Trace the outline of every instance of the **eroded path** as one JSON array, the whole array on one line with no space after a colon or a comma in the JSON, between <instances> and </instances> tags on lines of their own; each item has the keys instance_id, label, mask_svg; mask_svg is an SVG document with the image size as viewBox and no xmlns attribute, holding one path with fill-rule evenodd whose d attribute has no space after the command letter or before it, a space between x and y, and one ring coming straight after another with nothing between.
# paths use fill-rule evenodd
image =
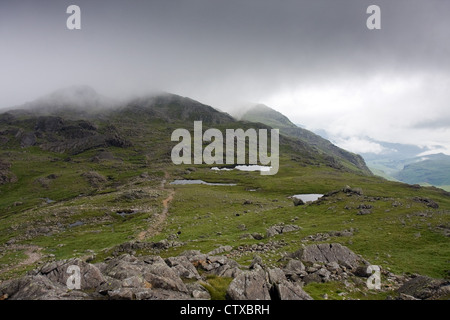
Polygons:
<instances>
[{"instance_id":1,"label":"eroded path","mask_svg":"<svg viewBox=\"0 0 450 320\"><path fill-rule=\"evenodd\" d=\"M162 200L163 209L161 213L156 215L152 220L151 224L147 230L140 232L138 236L138 240L142 241L146 238L154 236L158 234L162 231L163 226L169 214L169 208L170 204L174 197L175 193L175 189L168 189L169 193L168 197ZM161 189L166 189L167 180L170 176L166 170L164 178L161 182Z\"/></svg>"},{"instance_id":2,"label":"eroded path","mask_svg":"<svg viewBox=\"0 0 450 320\"><path fill-rule=\"evenodd\" d=\"M42 248L34 245L19 245L16 244L8 246L8 251L17 251L24 250L24 254L28 257L27 258L19 262L15 265L0 269L0 273L2 273L6 272L26 266L31 265L37 262L42 259L43 256L41 252Z\"/></svg>"}]
</instances>

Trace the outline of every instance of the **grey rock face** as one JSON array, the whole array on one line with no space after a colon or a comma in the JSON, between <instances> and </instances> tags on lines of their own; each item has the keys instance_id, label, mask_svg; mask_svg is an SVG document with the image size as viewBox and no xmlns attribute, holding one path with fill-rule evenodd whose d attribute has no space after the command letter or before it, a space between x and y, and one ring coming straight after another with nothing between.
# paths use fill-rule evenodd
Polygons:
<instances>
[{"instance_id":1,"label":"grey rock face","mask_svg":"<svg viewBox=\"0 0 450 320\"><path fill-rule=\"evenodd\" d=\"M257 269L259 270L255 270L244 272L239 275L231 282L229 287L227 291L227 295L230 299L235 300L270 300L269 287L266 281L265 272L261 269Z\"/></svg>"},{"instance_id":2,"label":"grey rock face","mask_svg":"<svg viewBox=\"0 0 450 320\"><path fill-rule=\"evenodd\" d=\"M296 225L288 225L281 224L277 225L274 225L267 229L266 236L269 237L275 236L275 235L284 233L289 232L296 231L300 229L300 227Z\"/></svg>"},{"instance_id":3,"label":"grey rock face","mask_svg":"<svg viewBox=\"0 0 450 320\"><path fill-rule=\"evenodd\" d=\"M28 275L19 279L16 279L4 282L0 286L0 292L2 296L5 296L12 300L72 300L85 299L88 297L85 293L77 291L71 291L61 284L55 283L46 277L40 274L36 275Z\"/></svg>"},{"instance_id":4,"label":"grey rock face","mask_svg":"<svg viewBox=\"0 0 450 320\"><path fill-rule=\"evenodd\" d=\"M326 263L335 262L348 268L352 269L356 268L365 261L350 250L350 249L338 243L329 244L325 243L323 244L315 244L309 245L297 251L294 255L295 257L304 262L316 263L314 262Z\"/></svg>"},{"instance_id":5,"label":"grey rock face","mask_svg":"<svg viewBox=\"0 0 450 320\"><path fill-rule=\"evenodd\" d=\"M273 297L274 299L285 300L313 300L311 296L310 296L297 284L295 284L286 280L285 280L278 284L275 284L272 291L273 291Z\"/></svg>"},{"instance_id":6,"label":"grey rock face","mask_svg":"<svg viewBox=\"0 0 450 320\"><path fill-rule=\"evenodd\" d=\"M209 292L202 284L203 277L199 274L198 270L221 277L233 277L226 293L228 298L235 300L311 300L312 298L303 290L303 286L313 282L341 281L351 288L353 283L365 284L358 276L367 277L367 262L346 247L339 244L314 244L305 247L294 253L283 268L271 268L265 265L260 257L256 256L247 270L229 257L203 254L199 251L187 251L178 256L163 259L159 256L137 257L125 254L94 265L78 259L72 259L47 263L40 268L29 272L26 276L0 283L0 299L23 300L104 299L119 300L170 300L211 299ZM398 295L393 299L444 299L450 297L450 281L419 276L412 278L385 272L384 275ZM67 272L69 266L79 266L81 277L81 290L68 290L67 281L72 274ZM182 279L192 279L185 284Z\"/></svg>"},{"instance_id":7,"label":"grey rock face","mask_svg":"<svg viewBox=\"0 0 450 320\"><path fill-rule=\"evenodd\" d=\"M202 254L190 256L189 260L194 266L199 267L204 270L208 274L212 274L223 277L231 277L233 278L242 273L240 266L237 262L224 256L212 256Z\"/></svg>"},{"instance_id":8,"label":"grey rock face","mask_svg":"<svg viewBox=\"0 0 450 320\"><path fill-rule=\"evenodd\" d=\"M299 274L304 271L305 271L305 267L303 263L301 261L293 259L290 259L285 268L285 273L292 273Z\"/></svg>"},{"instance_id":9,"label":"grey rock face","mask_svg":"<svg viewBox=\"0 0 450 320\"><path fill-rule=\"evenodd\" d=\"M43 275L51 281L66 286L68 278L74 273L69 273L69 267L74 265L80 267L81 283L81 290L91 289L95 288L99 286L106 281L101 272L97 267L91 264L85 262L79 259L68 259L70 260L59 261L50 263L45 265L40 269L39 274Z\"/></svg>"},{"instance_id":10,"label":"grey rock face","mask_svg":"<svg viewBox=\"0 0 450 320\"><path fill-rule=\"evenodd\" d=\"M425 300L430 299L438 299L442 297L446 297L450 296L450 280L439 279L435 279L424 276L419 276L410 280L404 284L398 289L398 293L401 294L413 297L417 299Z\"/></svg>"},{"instance_id":11,"label":"grey rock face","mask_svg":"<svg viewBox=\"0 0 450 320\"><path fill-rule=\"evenodd\" d=\"M197 279L197 280L201 279L201 277L196 269L186 256L180 256L176 257L170 257L165 260L166 264L174 271L175 271L180 278L191 279Z\"/></svg>"}]
</instances>

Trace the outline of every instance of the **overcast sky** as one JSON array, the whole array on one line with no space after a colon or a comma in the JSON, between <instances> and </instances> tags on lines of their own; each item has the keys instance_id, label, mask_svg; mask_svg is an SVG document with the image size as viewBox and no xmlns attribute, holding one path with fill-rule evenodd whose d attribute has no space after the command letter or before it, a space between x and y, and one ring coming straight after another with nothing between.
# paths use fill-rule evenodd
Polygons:
<instances>
[{"instance_id":1,"label":"overcast sky","mask_svg":"<svg viewBox=\"0 0 450 320\"><path fill-rule=\"evenodd\" d=\"M0 0L0 108L23 104L60 88L73 85L90 85L103 95L118 98L159 90L180 94L229 112L250 103L263 103L285 114L294 122L312 129L325 129L340 146L356 152L383 151L381 146L366 139L415 144L431 147L450 153L450 1L438 0L310 0L172 0L94 1L70 0L12 1ZM381 7L381 30L368 30L366 8L373 3ZM71 3L81 7L81 30L68 30L66 9Z\"/></svg>"}]
</instances>

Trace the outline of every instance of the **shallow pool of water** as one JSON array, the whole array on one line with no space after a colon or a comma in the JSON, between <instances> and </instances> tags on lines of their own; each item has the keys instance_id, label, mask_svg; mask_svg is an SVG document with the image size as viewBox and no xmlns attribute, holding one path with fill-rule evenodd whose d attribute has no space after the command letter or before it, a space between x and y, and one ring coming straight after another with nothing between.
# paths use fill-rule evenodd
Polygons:
<instances>
[{"instance_id":1,"label":"shallow pool of water","mask_svg":"<svg viewBox=\"0 0 450 320\"><path fill-rule=\"evenodd\" d=\"M127 209L128 210L123 210L115 212L117 213L117 214L123 217L130 215L132 215L138 213L138 211L137 210Z\"/></svg>"},{"instance_id":2,"label":"shallow pool of water","mask_svg":"<svg viewBox=\"0 0 450 320\"><path fill-rule=\"evenodd\" d=\"M236 184L230 183L209 183L202 180L175 180L172 182L170 182L170 184L175 185L182 185L201 184L213 186L236 186Z\"/></svg>"},{"instance_id":3,"label":"shallow pool of water","mask_svg":"<svg viewBox=\"0 0 450 320\"><path fill-rule=\"evenodd\" d=\"M211 170L222 171L230 171L236 169L236 170L245 171L271 171L269 170L273 167L268 166L254 165L238 165L233 168L223 167L225 168L213 167L212 166Z\"/></svg>"},{"instance_id":4,"label":"shallow pool of water","mask_svg":"<svg viewBox=\"0 0 450 320\"><path fill-rule=\"evenodd\" d=\"M77 221L71 224L69 224L69 228L71 228L79 226L84 225L84 222L82 221Z\"/></svg>"},{"instance_id":5,"label":"shallow pool of water","mask_svg":"<svg viewBox=\"0 0 450 320\"><path fill-rule=\"evenodd\" d=\"M316 201L317 200L323 196L323 194L297 194L299 195L294 195L291 197L302 200L304 202Z\"/></svg>"}]
</instances>

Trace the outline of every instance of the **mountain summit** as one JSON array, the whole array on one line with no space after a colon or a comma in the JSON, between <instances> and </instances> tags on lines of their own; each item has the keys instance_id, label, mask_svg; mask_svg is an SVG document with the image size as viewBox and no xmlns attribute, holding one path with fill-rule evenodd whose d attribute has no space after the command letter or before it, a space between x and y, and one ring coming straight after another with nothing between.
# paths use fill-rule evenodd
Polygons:
<instances>
[{"instance_id":1,"label":"mountain summit","mask_svg":"<svg viewBox=\"0 0 450 320\"><path fill-rule=\"evenodd\" d=\"M66 116L73 113L84 114L91 114L109 107L113 107L118 105L118 102L99 94L96 90L89 86L85 85L80 85L63 88L41 97L31 102L25 103L21 108L44 115L59 115Z\"/></svg>"}]
</instances>

